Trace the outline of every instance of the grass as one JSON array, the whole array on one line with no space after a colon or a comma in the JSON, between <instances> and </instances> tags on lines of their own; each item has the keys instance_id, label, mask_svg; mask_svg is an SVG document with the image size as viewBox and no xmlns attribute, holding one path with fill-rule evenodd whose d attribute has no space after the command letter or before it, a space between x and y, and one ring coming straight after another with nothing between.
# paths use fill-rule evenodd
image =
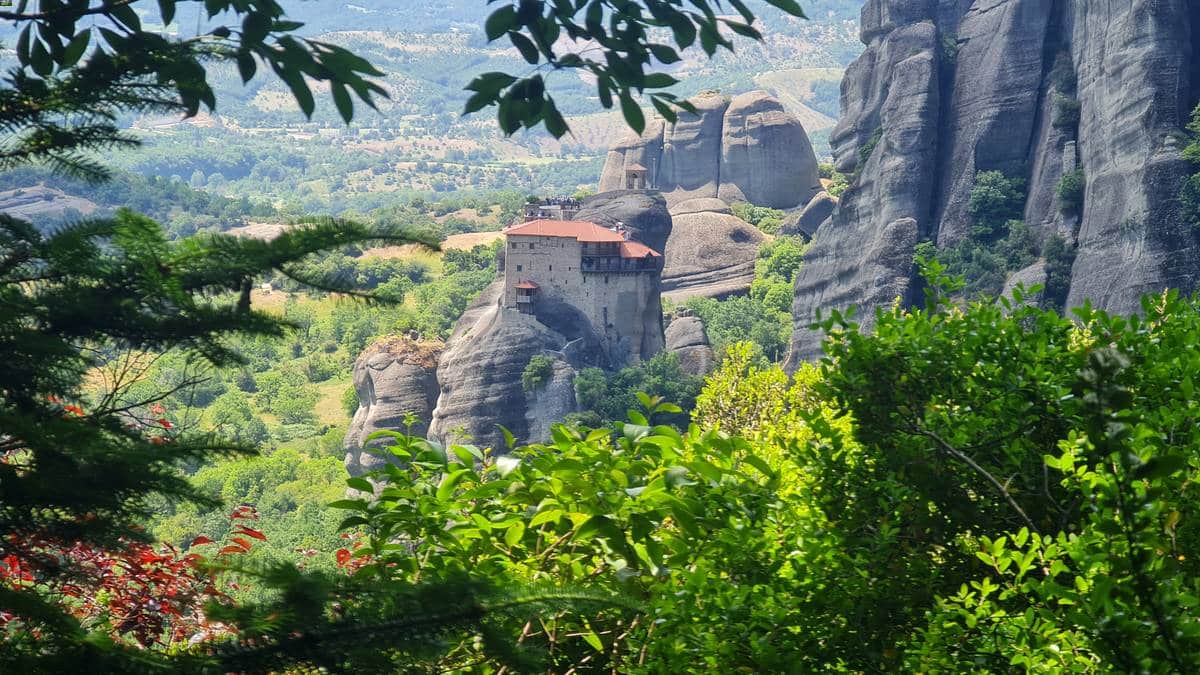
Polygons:
<instances>
[{"instance_id":1,"label":"grass","mask_svg":"<svg viewBox=\"0 0 1200 675\"><path fill-rule=\"evenodd\" d=\"M319 424L344 425L350 420L342 406L342 397L345 391L352 383L350 377L336 379L332 379L314 386L319 391L320 397L314 407Z\"/></svg>"}]
</instances>

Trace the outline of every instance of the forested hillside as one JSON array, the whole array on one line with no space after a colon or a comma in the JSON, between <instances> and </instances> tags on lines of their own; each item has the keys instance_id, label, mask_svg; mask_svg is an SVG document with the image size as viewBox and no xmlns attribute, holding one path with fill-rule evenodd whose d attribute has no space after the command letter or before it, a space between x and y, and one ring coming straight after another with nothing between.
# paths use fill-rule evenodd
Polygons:
<instances>
[{"instance_id":1,"label":"forested hillside","mask_svg":"<svg viewBox=\"0 0 1200 675\"><path fill-rule=\"evenodd\" d=\"M285 2L305 25L299 32L349 48L386 74L380 81L389 98L378 101L378 111L364 110L345 128L334 107L318 108L310 120L301 114L285 83L260 75L243 86L235 64L213 63L208 72L220 100L215 112L184 121L173 115L140 115L123 118L145 144L136 151L111 157L113 167L136 175L175 178L195 188L228 197L270 203L288 213L361 213L435 193L513 190L528 194L569 194L598 181L604 148L624 127L619 114L601 112L590 83L565 72L548 80L573 132L560 140L536 129L506 138L497 133L494 120L482 115L463 117L464 87L482 71L519 71L524 62L512 46L488 43L481 28L486 6L473 0L398 5L388 2ZM681 82L675 91L682 97L713 88L733 94L758 88L787 93L784 100L801 112L824 154L827 133L837 115L837 82L842 68L859 52L856 2L825 2L806 9L813 22L775 16L765 18L763 43L741 40L736 52L720 54L713 61L689 56L669 69ZM173 29L184 35L195 32L197 14L188 6ZM154 13L139 8L148 27L153 25ZM0 66L11 62L4 52L0 52Z\"/></svg>"}]
</instances>

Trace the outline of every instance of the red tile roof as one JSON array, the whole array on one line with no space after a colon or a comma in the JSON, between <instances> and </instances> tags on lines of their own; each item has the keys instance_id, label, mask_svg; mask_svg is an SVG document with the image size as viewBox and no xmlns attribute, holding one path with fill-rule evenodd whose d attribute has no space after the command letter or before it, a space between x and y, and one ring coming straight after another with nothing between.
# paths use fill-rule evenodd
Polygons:
<instances>
[{"instance_id":1,"label":"red tile roof","mask_svg":"<svg viewBox=\"0 0 1200 675\"><path fill-rule=\"evenodd\" d=\"M644 172L649 170L646 167L640 164L635 162L626 168L627 171L639 171Z\"/></svg>"},{"instance_id":2,"label":"red tile roof","mask_svg":"<svg viewBox=\"0 0 1200 675\"><path fill-rule=\"evenodd\" d=\"M641 243L633 241L625 241L620 244L619 249L620 256L623 258L643 258L648 256L657 258L662 257L660 253Z\"/></svg>"},{"instance_id":3,"label":"red tile roof","mask_svg":"<svg viewBox=\"0 0 1200 675\"><path fill-rule=\"evenodd\" d=\"M539 219L510 227L504 230L504 235L555 237L573 238L581 242L598 243L617 243L625 241L623 235L590 222Z\"/></svg>"},{"instance_id":4,"label":"red tile roof","mask_svg":"<svg viewBox=\"0 0 1200 675\"><path fill-rule=\"evenodd\" d=\"M532 290L536 290L540 287L535 282L526 280L527 281L521 281L513 286L518 289Z\"/></svg>"}]
</instances>

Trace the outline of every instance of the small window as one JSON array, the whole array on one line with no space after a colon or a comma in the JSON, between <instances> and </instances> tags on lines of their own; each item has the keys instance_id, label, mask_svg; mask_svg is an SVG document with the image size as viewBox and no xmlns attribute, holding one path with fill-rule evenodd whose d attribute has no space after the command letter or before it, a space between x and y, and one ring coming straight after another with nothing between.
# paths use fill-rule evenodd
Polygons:
<instances>
[{"instance_id":1,"label":"small window","mask_svg":"<svg viewBox=\"0 0 1200 675\"><path fill-rule=\"evenodd\" d=\"M609 277L610 276L606 275L604 277L604 282L605 284L609 283Z\"/></svg>"},{"instance_id":2,"label":"small window","mask_svg":"<svg viewBox=\"0 0 1200 675\"><path fill-rule=\"evenodd\" d=\"M523 265L519 265L519 263L516 267L516 270L519 272L523 271Z\"/></svg>"},{"instance_id":3,"label":"small window","mask_svg":"<svg viewBox=\"0 0 1200 675\"><path fill-rule=\"evenodd\" d=\"M517 242L512 242L511 244L511 248L514 249L516 249L518 245Z\"/></svg>"},{"instance_id":4,"label":"small window","mask_svg":"<svg viewBox=\"0 0 1200 675\"><path fill-rule=\"evenodd\" d=\"M535 246L534 242L530 242L529 245L529 249L533 250Z\"/></svg>"},{"instance_id":5,"label":"small window","mask_svg":"<svg viewBox=\"0 0 1200 675\"><path fill-rule=\"evenodd\" d=\"M553 271L553 266L551 265L548 266L548 271Z\"/></svg>"}]
</instances>

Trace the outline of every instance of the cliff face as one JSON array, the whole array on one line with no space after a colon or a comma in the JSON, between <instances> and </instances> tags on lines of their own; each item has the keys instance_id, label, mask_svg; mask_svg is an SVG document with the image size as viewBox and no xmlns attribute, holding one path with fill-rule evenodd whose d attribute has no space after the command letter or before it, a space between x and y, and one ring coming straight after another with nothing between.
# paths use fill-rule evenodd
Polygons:
<instances>
[{"instance_id":1,"label":"cliff face","mask_svg":"<svg viewBox=\"0 0 1200 675\"><path fill-rule=\"evenodd\" d=\"M353 476L384 465L384 458L363 450L371 433L382 430L403 430L405 417L409 414L416 416L417 421L411 432L416 435L425 435L438 395L436 368L443 346L440 342L422 342L400 338L388 338L369 346L356 361L353 370L353 382L360 404L353 418L344 442L347 452L344 464Z\"/></svg>"},{"instance_id":2,"label":"cliff face","mask_svg":"<svg viewBox=\"0 0 1200 675\"><path fill-rule=\"evenodd\" d=\"M642 136L631 135L617 142L610 150L601 176L600 190L604 192L624 189L626 168L638 163L647 169L647 186L665 194L670 205L695 198L719 198L728 202L747 201L758 205L784 209L802 206L820 189L816 159L806 133L798 119L785 111L781 103L764 92L750 92L730 99L718 94L702 94L691 101L697 108L697 114L681 113L677 123L669 125L659 119L651 120Z\"/></svg>"},{"instance_id":3,"label":"cliff face","mask_svg":"<svg viewBox=\"0 0 1200 675\"><path fill-rule=\"evenodd\" d=\"M1193 289L1200 270L1200 245L1179 220L1176 192L1186 172L1177 138L1200 94L1200 3L1195 0L1070 1L1064 0L868 0L862 11L863 54L847 71L842 87L842 117L831 138L837 168L855 176L836 213L818 229L796 285L791 367L819 355L821 335L807 329L817 310L855 305L868 328L874 310L898 301L911 304L919 296L912 258L914 246L923 239L948 247L968 236L972 222L966 209L977 172L996 170L1025 182L1024 218L1041 241L1056 233L1076 249L1067 306L1087 301L1113 312L1135 312L1141 295L1170 286ZM1064 173L1079 168L1086 180L1081 214L1064 216L1055 191ZM1040 283L1044 267L1036 264L1012 275ZM1078 124L1069 118L1077 102Z\"/></svg>"}]
</instances>

